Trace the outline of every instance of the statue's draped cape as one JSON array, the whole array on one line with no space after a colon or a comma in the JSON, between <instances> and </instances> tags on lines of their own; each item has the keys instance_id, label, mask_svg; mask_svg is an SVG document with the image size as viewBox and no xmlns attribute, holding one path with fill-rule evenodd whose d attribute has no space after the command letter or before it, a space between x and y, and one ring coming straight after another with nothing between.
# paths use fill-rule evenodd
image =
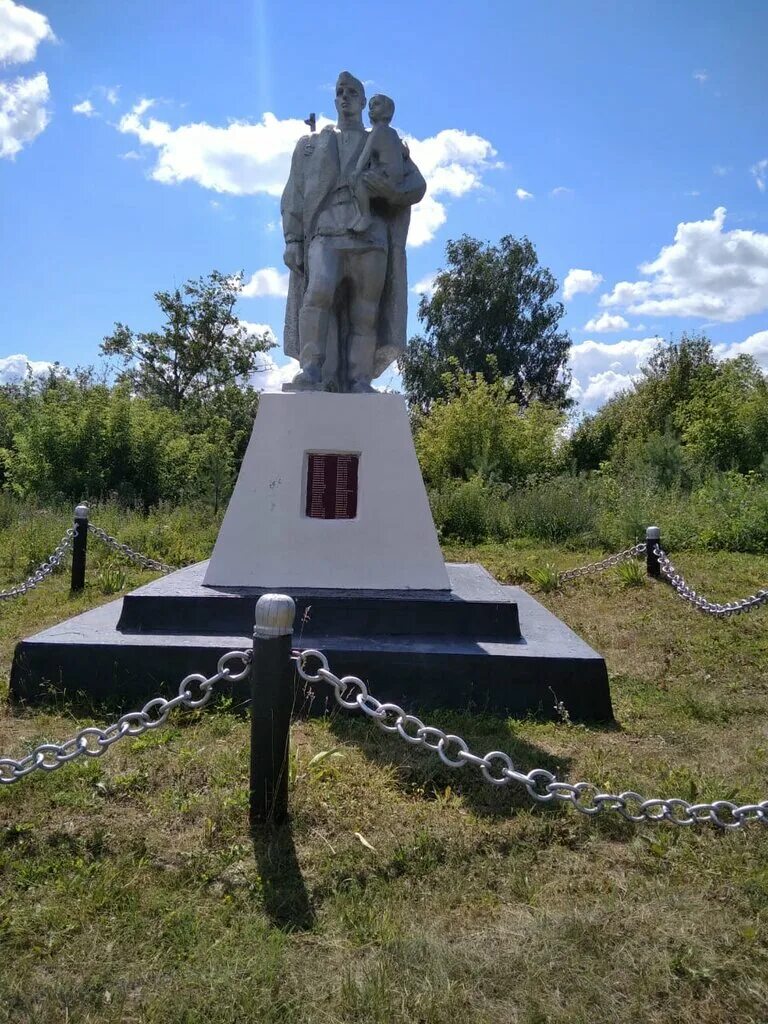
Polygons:
<instances>
[{"instance_id":1,"label":"statue's draped cape","mask_svg":"<svg viewBox=\"0 0 768 1024\"><path fill-rule=\"evenodd\" d=\"M308 267L308 247L314 235L318 217L329 195L339 185L340 165L336 132L329 127L319 133L302 137L294 150L289 178L282 196L281 211L286 242L301 240L304 246L304 269ZM405 350L407 326L407 279L405 246L410 218L410 205L397 206L373 201L374 209L382 215L386 223L388 236L388 258L385 284L380 301L377 323L377 346L374 361L374 377L378 376ZM307 284L306 274L291 271L284 327L284 352L298 359L300 353L299 314ZM426 189L424 178L407 154L404 161L404 179L398 191L408 195L411 202L418 202ZM345 329L340 320L329 327L329 354L338 350L338 334ZM335 345L332 333L336 331Z\"/></svg>"}]
</instances>

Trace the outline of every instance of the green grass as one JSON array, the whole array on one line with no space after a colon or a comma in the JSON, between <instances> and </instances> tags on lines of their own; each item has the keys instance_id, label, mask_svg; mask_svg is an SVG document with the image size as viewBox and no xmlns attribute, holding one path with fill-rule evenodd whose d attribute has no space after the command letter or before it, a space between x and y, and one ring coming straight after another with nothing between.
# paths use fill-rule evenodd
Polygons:
<instances>
[{"instance_id":1,"label":"green grass","mask_svg":"<svg viewBox=\"0 0 768 1024\"><path fill-rule=\"evenodd\" d=\"M493 789L471 770L449 770L437 759L343 712L293 725L290 827L252 840L247 831L248 723L237 715L207 710L174 716L165 729L114 745L103 758L0 788L0 1023L208 1024L381 1022L567 1024L763 1022L768 1020L768 829L757 825L738 833L629 824L616 816L589 820L566 808L535 807L517 788ZM628 588L612 571L539 594L528 572L548 562L561 571L606 553L507 543L475 546L445 546L450 560L481 560L500 580L524 584L607 658L618 729L451 713L431 713L427 720L465 737L473 750L505 749L525 770L538 765L603 787L706 800L726 796L742 802L768 797L766 688L768 609L721 623L691 610L663 583ZM5 679L17 638L107 599L94 570L85 593L72 600L60 574L26 597L0 606L0 654ZM694 586L718 601L753 592L768 580L767 556L687 552L676 559ZM69 737L81 721L71 707L53 705L38 711L0 711L0 754L17 755L42 740ZM152 555L172 561L172 548L205 546L188 524L155 537ZM126 566L126 588L151 578ZM0 532L0 563L13 527ZM110 531L125 536L116 513ZM18 580L3 564L4 583Z\"/></svg>"}]
</instances>

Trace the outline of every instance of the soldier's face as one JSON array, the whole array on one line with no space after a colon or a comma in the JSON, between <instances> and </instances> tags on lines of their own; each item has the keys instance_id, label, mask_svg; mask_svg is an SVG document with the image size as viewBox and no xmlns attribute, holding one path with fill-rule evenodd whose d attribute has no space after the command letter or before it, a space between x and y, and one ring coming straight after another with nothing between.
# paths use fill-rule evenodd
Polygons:
<instances>
[{"instance_id":1,"label":"soldier's face","mask_svg":"<svg viewBox=\"0 0 768 1024\"><path fill-rule=\"evenodd\" d=\"M364 103L363 97L355 85L347 82L342 82L336 85L335 103L337 111L340 116L355 116L361 114Z\"/></svg>"}]
</instances>

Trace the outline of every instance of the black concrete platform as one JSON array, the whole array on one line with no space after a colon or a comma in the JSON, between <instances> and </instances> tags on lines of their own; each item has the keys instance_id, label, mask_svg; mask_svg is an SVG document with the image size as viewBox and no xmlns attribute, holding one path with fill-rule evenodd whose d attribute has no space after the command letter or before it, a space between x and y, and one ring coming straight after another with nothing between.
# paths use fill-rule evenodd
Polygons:
<instances>
[{"instance_id":1,"label":"black concrete platform","mask_svg":"<svg viewBox=\"0 0 768 1024\"><path fill-rule=\"evenodd\" d=\"M612 712L605 661L558 619L520 588L499 585L480 565L448 564L451 592L399 591L352 592L327 590L288 592L297 602L295 646L323 649L335 673L360 675L380 700L394 701L408 708L449 708L482 710L513 715L532 713L553 718L555 698L564 702L573 720L611 720ZM175 693L183 676L192 672L213 673L219 656L227 650L250 647L255 603L263 590L248 588L211 588L201 586L207 563L198 563L138 589L122 599L70 619L17 644L11 675L11 695L15 701L40 702L54 689L73 697L79 693L127 710L157 693ZM308 696L297 686L297 706L312 713L324 711L329 694L318 684ZM237 700L248 698L246 683L235 684Z\"/></svg>"}]
</instances>

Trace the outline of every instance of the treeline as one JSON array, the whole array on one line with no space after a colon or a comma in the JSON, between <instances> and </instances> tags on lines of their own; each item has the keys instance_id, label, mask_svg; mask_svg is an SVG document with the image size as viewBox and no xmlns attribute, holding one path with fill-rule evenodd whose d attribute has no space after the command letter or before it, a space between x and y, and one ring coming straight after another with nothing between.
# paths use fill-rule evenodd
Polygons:
<instances>
[{"instance_id":1,"label":"treeline","mask_svg":"<svg viewBox=\"0 0 768 1024\"><path fill-rule=\"evenodd\" d=\"M697 334L659 345L632 386L575 424L569 418L568 334L559 328L564 306L553 299L558 283L538 262L531 242L505 236L496 247L466 237L447 246L447 269L437 275L431 297L423 297L418 312L426 333L413 339L400 367L412 416L415 444L441 534L472 541L526 536L546 541L613 548L640 540L647 525L658 521L671 545L768 551L768 379L752 357L719 360L709 338ZM172 291L155 293L163 320L156 331L137 333L120 322L102 344L103 355L120 361L115 375L55 369L47 379L0 387L0 490L33 505L108 500L145 511L162 504L203 503L217 512L228 499L250 435L259 395L248 383L273 339L250 332L233 313L243 277L215 272Z\"/></svg>"},{"instance_id":2,"label":"treeline","mask_svg":"<svg viewBox=\"0 0 768 1024\"><path fill-rule=\"evenodd\" d=\"M749 551L768 551L768 379L750 356L718 360L707 337L684 335L679 341L659 344L634 385L570 429L565 414L535 401L523 410L513 401L504 379L457 371L443 382L449 393L416 416L415 437L436 520L444 535L474 541L530 536L541 540L615 548L643 538L645 527L660 520L668 540L677 547L725 548Z\"/></svg>"},{"instance_id":3,"label":"treeline","mask_svg":"<svg viewBox=\"0 0 768 1024\"><path fill-rule=\"evenodd\" d=\"M218 508L229 494L250 433L259 395L249 386L226 385L203 400L190 400L178 411L163 405L156 399L136 396L127 381L110 386L89 370L72 373L53 371L46 380L0 387L0 488L43 505L66 501L115 499L123 504L147 509L165 500L175 504L199 500Z\"/></svg>"},{"instance_id":4,"label":"treeline","mask_svg":"<svg viewBox=\"0 0 768 1024\"><path fill-rule=\"evenodd\" d=\"M535 399L522 408L498 369L471 375L453 366L442 379L443 396L413 411L415 445L441 534L472 541L527 536L547 541L614 548L641 539L646 525L659 520L673 546L768 551L768 380L751 357L718 360L707 338L683 336L678 342L659 345L633 386L572 427L563 411ZM45 380L0 388L0 488L35 505L107 499L145 510L160 504L203 503L217 512L228 499L250 434L259 396L251 387L231 383L188 398L175 410L156 396L138 396L127 379L111 385L90 371L54 372Z\"/></svg>"}]
</instances>

